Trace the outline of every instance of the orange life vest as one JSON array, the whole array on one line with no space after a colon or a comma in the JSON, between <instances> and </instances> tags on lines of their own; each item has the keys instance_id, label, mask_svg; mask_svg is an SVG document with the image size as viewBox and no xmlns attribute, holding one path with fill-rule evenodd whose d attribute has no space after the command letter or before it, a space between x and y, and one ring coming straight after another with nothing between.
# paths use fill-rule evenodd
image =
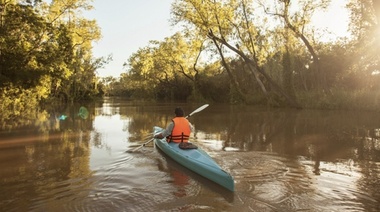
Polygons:
<instances>
[{"instance_id":1,"label":"orange life vest","mask_svg":"<svg viewBox=\"0 0 380 212\"><path fill-rule=\"evenodd\" d=\"M170 136L168 136L167 141L172 141L178 143L182 141L187 143L190 136L191 131L190 128L190 124L188 120L186 118L182 117L176 117L172 120L174 124L174 126Z\"/></svg>"}]
</instances>

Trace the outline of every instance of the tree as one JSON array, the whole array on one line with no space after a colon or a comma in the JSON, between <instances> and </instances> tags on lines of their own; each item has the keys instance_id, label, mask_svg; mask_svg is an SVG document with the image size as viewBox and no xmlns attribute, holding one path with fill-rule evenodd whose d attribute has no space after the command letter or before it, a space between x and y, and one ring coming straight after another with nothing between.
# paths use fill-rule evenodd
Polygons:
<instances>
[{"instance_id":1,"label":"tree","mask_svg":"<svg viewBox=\"0 0 380 212\"><path fill-rule=\"evenodd\" d=\"M307 31L307 25L311 22L311 18L314 12L319 9L323 9L327 7L331 0L318 0L320 1L308 0L293 1L287 0L275 0L279 3L273 3L274 7L274 12L269 11L268 6L263 3L261 3L263 7L267 14L273 15L282 19L284 23L286 28L292 31L296 37L300 39L304 44L308 50L311 56L313 62L312 65L312 69L314 72L314 82L312 86L314 89L318 89L323 88L323 83L321 77L324 75L321 73L320 62L319 57L312 43ZM293 8L296 4L299 9L296 9L292 15L290 11L292 6L291 2L293 2Z\"/></svg>"},{"instance_id":2,"label":"tree","mask_svg":"<svg viewBox=\"0 0 380 212\"><path fill-rule=\"evenodd\" d=\"M180 88L185 87L186 81L190 81L194 80L194 74L189 68L192 60L189 54L191 55L188 45L180 34L175 34L161 42L155 41L150 41L150 45L144 48L140 48L137 53L133 54L125 65L128 69L128 74L124 76L135 79L133 81L139 80L141 82L133 84L134 89L139 88L140 91L145 89L145 92L151 94L148 96L154 96L158 93L166 94L169 96L177 96L177 98L186 98L188 95L188 91L182 91L187 93L181 93Z\"/></svg>"},{"instance_id":3,"label":"tree","mask_svg":"<svg viewBox=\"0 0 380 212\"><path fill-rule=\"evenodd\" d=\"M53 1L49 3L39 0L0 0L0 94L4 100L13 99L13 103L9 101L2 101L4 108L16 108L17 102L23 102L21 106L17 105L18 113L25 108L33 108L33 103L37 104L46 99L64 94L65 98L70 100L89 97L97 93L95 71L108 61L103 58L92 58L92 42L100 38L100 30L95 21L85 19L79 16L81 9L90 9L91 7L86 0L60 1Z\"/></svg>"},{"instance_id":4,"label":"tree","mask_svg":"<svg viewBox=\"0 0 380 212\"><path fill-rule=\"evenodd\" d=\"M229 23L233 16L233 8L236 8L232 5L228 5L225 7L223 7L223 3L218 3L215 1L189 0L183 1L175 1L172 6L172 10L174 15L173 19L173 23L177 24L181 22L187 23L187 32L192 32L197 35L202 36L201 39L206 39L208 34L209 30L215 30L225 34L224 36L230 35L232 31L230 30L232 26ZM232 84L239 96L243 101L247 101L246 100L245 94L242 92L238 81L228 66L228 64L224 55L222 47L215 40L211 39L213 42L215 50L214 50L221 58L222 64L229 76ZM227 0L225 3L228 4Z\"/></svg>"},{"instance_id":5,"label":"tree","mask_svg":"<svg viewBox=\"0 0 380 212\"><path fill-rule=\"evenodd\" d=\"M365 86L368 89L375 86L376 87L380 82L379 80L373 81L376 76L372 76L375 72L380 70L380 35L379 2L375 0L351 0L348 6L351 12L350 30L354 37L352 49L353 55L351 74L355 77L361 86Z\"/></svg>"},{"instance_id":6,"label":"tree","mask_svg":"<svg viewBox=\"0 0 380 212\"><path fill-rule=\"evenodd\" d=\"M259 73L279 95L283 96L292 106L299 107L295 100L288 95L283 90L265 71L261 66L267 57L269 52L267 46L262 47L265 43L265 37L260 31L255 28L253 21L249 19L253 13L252 11L253 7L249 6L249 2L244 0L238 1L207 1L186 0L182 1L176 1L173 5L174 14L176 15L175 19L178 22L182 21L190 25L189 28L194 28L201 34L209 37L214 43L218 53L220 55L223 66L232 80L231 81L239 95L247 103L247 95L242 91L236 76L228 66L228 62L224 55L227 54L221 47L227 47L230 51L234 52L244 60L265 94L267 90L258 74Z\"/></svg>"},{"instance_id":7,"label":"tree","mask_svg":"<svg viewBox=\"0 0 380 212\"><path fill-rule=\"evenodd\" d=\"M92 51L92 42L101 38L100 30L95 20L88 20L81 17L80 15L83 10L90 10L93 8L88 2L88 0L74 0L69 2L63 1L54 1L49 5L47 15L48 19L53 26L60 26L64 25L66 28L65 34L70 41L65 48L70 51L70 56L68 61L66 61L68 72L58 77L58 80L55 80L53 86L59 91L54 93L63 93L68 96L71 100L87 98L94 95L97 91L95 88L96 81L96 77L95 73L97 69L102 67L104 64L109 62L113 58L93 58Z\"/></svg>"}]
</instances>

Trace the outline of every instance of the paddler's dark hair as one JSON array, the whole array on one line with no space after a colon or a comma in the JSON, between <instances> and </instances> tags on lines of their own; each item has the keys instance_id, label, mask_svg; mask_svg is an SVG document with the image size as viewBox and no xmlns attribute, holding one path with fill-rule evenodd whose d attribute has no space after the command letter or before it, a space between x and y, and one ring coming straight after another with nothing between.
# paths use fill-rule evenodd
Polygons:
<instances>
[{"instance_id":1,"label":"paddler's dark hair","mask_svg":"<svg viewBox=\"0 0 380 212\"><path fill-rule=\"evenodd\" d=\"M174 113L175 113L177 117L183 117L184 116L184 112L182 108L178 107L176 108L175 109Z\"/></svg>"}]
</instances>

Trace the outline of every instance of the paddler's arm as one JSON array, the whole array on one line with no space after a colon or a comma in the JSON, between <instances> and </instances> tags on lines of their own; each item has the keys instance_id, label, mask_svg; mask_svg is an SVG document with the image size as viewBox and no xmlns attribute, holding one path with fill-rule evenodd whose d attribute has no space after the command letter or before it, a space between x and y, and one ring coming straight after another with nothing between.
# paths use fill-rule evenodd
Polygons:
<instances>
[{"instance_id":1,"label":"paddler's arm","mask_svg":"<svg viewBox=\"0 0 380 212\"><path fill-rule=\"evenodd\" d=\"M170 135L173 129L174 125L174 124L172 121L167 127L167 128L160 133L154 136L154 138L158 138L161 139L166 137Z\"/></svg>"}]
</instances>

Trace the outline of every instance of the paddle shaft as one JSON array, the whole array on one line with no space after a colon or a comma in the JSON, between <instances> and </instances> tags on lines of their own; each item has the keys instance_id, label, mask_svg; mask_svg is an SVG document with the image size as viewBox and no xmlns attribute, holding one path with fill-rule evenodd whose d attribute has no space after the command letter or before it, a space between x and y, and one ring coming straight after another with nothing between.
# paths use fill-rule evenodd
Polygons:
<instances>
[{"instance_id":1,"label":"paddle shaft","mask_svg":"<svg viewBox=\"0 0 380 212\"><path fill-rule=\"evenodd\" d=\"M140 149L146 145L154 140L154 136L153 138L146 142L142 144L142 145L138 147L131 151L134 152Z\"/></svg>"}]
</instances>

